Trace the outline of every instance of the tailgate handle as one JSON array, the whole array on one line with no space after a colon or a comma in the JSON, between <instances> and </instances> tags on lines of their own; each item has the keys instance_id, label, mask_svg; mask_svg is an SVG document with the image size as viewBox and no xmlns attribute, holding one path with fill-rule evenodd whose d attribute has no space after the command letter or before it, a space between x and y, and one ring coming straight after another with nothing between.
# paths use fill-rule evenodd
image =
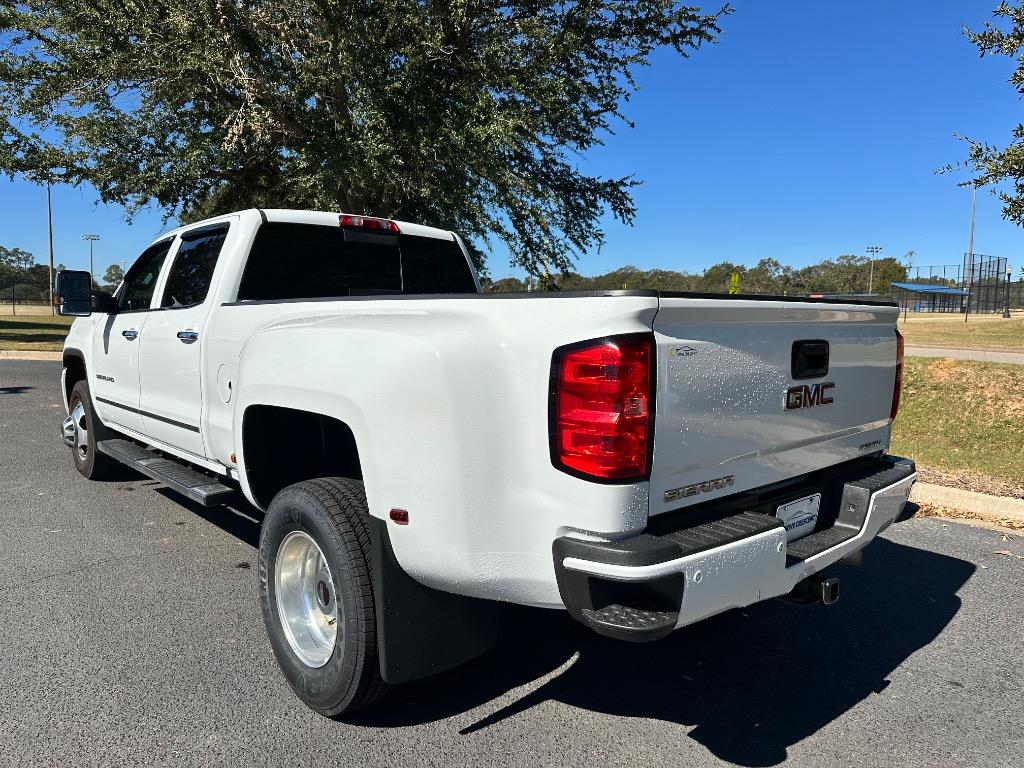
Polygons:
<instances>
[{"instance_id":1,"label":"tailgate handle","mask_svg":"<svg viewBox=\"0 0 1024 768\"><path fill-rule=\"evenodd\" d=\"M792 343L791 372L793 379L803 379L823 377L828 374L829 364L829 342L825 340L799 340Z\"/></svg>"}]
</instances>

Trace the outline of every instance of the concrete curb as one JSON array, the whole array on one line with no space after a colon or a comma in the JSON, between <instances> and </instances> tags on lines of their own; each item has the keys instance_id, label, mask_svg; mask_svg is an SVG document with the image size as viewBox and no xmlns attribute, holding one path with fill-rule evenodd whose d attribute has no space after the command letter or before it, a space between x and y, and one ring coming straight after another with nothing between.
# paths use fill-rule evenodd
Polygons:
<instances>
[{"instance_id":1,"label":"concrete curb","mask_svg":"<svg viewBox=\"0 0 1024 768\"><path fill-rule=\"evenodd\" d=\"M0 350L0 360L44 361L58 361L62 360L62 353L55 351L18 351Z\"/></svg>"},{"instance_id":2,"label":"concrete curb","mask_svg":"<svg viewBox=\"0 0 1024 768\"><path fill-rule=\"evenodd\" d=\"M1024 499L1001 497L926 483L916 482L913 488L910 499L914 503L954 510L974 519L1024 530Z\"/></svg>"}]
</instances>

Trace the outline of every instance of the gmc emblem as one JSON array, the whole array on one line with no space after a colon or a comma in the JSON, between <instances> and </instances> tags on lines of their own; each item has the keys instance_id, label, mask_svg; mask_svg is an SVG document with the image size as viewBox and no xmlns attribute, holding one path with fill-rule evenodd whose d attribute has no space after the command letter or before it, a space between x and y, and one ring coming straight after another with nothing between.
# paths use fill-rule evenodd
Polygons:
<instances>
[{"instance_id":1,"label":"gmc emblem","mask_svg":"<svg viewBox=\"0 0 1024 768\"><path fill-rule=\"evenodd\" d=\"M834 383L819 383L821 384L804 385L792 387L786 390L785 403L785 409L790 410L832 404L834 399L827 393L835 387Z\"/></svg>"}]
</instances>

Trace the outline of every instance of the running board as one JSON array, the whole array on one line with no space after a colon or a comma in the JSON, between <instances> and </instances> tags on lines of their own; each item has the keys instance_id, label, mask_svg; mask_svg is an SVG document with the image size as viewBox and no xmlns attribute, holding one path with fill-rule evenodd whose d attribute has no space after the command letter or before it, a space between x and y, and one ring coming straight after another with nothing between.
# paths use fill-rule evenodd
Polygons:
<instances>
[{"instance_id":1,"label":"running board","mask_svg":"<svg viewBox=\"0 0 1024 768\"><path fill-rule=\"evenodd\" d=\"M205 506L217 506L229 502L235 494L234 489L221 483L215 478L201 473L179 462L156 453L134 442L124 439L108 439L96 443L97 450L184 495L190 499Z\"/></svg>"}]
</instances>

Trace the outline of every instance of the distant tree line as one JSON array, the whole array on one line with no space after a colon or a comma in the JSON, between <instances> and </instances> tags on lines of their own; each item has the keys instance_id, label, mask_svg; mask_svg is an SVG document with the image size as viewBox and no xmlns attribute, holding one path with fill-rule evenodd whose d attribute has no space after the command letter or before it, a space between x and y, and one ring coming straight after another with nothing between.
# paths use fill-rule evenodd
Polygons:
<instances>
[{"instance_id":1,"label":"distant tree line","mask_svg":"<svg viewBox=\"0 0 1024 768\"><path fill-rule=\"evenodd\" d=\"M19 248L8 248L0 245L0 301L9 302L13 300L18 302L47 300L48 295L49 268L45 265L35 263L32 254Z\"/></svg>"},{"instance_id":2,"label":"distant tree line","mask_svg":"<svg viewBox=\"0 0 1024 768\"><path fill-rule=\"evenodd\" d=\"M514 277L482 281L486 292L513 292L531 290L608 290L653 289L673 291L724 293L729 290L731 274L739 274L739 290L743 293L798 295L813 293L838 294L866 293L870 279L873 294L890 295L891 283L907 280L907 267L892 257L874 260L873 271L866 257L843 255L797 269L766 257L752 267L725 261L713 265L700 274L662 269L644 270L634 266L625 266L602 275L586 276L571 272L534 279L531 284ZM20 249L0 246L0 301L32 301L47 300L48 267L34 262L32 254ZM94 288L113 292L123 277L122 269L115 264L105 270L102 283L94 282ZM947 282L938 277L923 282Z\"/></svg>"},{"instance_id":3,"label":"distant tree line","mask_svg":"<svg viewBox=\"0 0 1024 768\"><path fill-rule=\"evenodd\" d=\"M871 293L890 295L892 283L907 280L907 267L892 257L874 260L873 270L868 258L854 255L843 255L797 269L767 257L751 267L726 261L713 265L700 274L662 269L644 270L634 266L625 266L602 275L585 276L571 272L543 277L530 283L514 277L484 281L484 290L490 292L511 292L531 290L603 290L656 289L660 290L721 293L729 292L731 274L738 273L740 293L799 295L814 293L833 294L867 293L871 281Z\"/></svg>"},{"instance_id":4,"label":"distant tree line","mask_svg":"<svg viewBox=\"0 0 1024 768\"><path fill-rule=\"evenodd\" d=\"M47 301L49 297L49 269L47 265L36 263L31 253L19 248L10 248L0 245L0 302L30 302ZM108 267L103 277L104 282L93 281L94 289L113 291L123 278L121 267L115 264ZM64 268L64 264L58 264L54 270L58 271Z\"/></svg>"}]
</instances>

